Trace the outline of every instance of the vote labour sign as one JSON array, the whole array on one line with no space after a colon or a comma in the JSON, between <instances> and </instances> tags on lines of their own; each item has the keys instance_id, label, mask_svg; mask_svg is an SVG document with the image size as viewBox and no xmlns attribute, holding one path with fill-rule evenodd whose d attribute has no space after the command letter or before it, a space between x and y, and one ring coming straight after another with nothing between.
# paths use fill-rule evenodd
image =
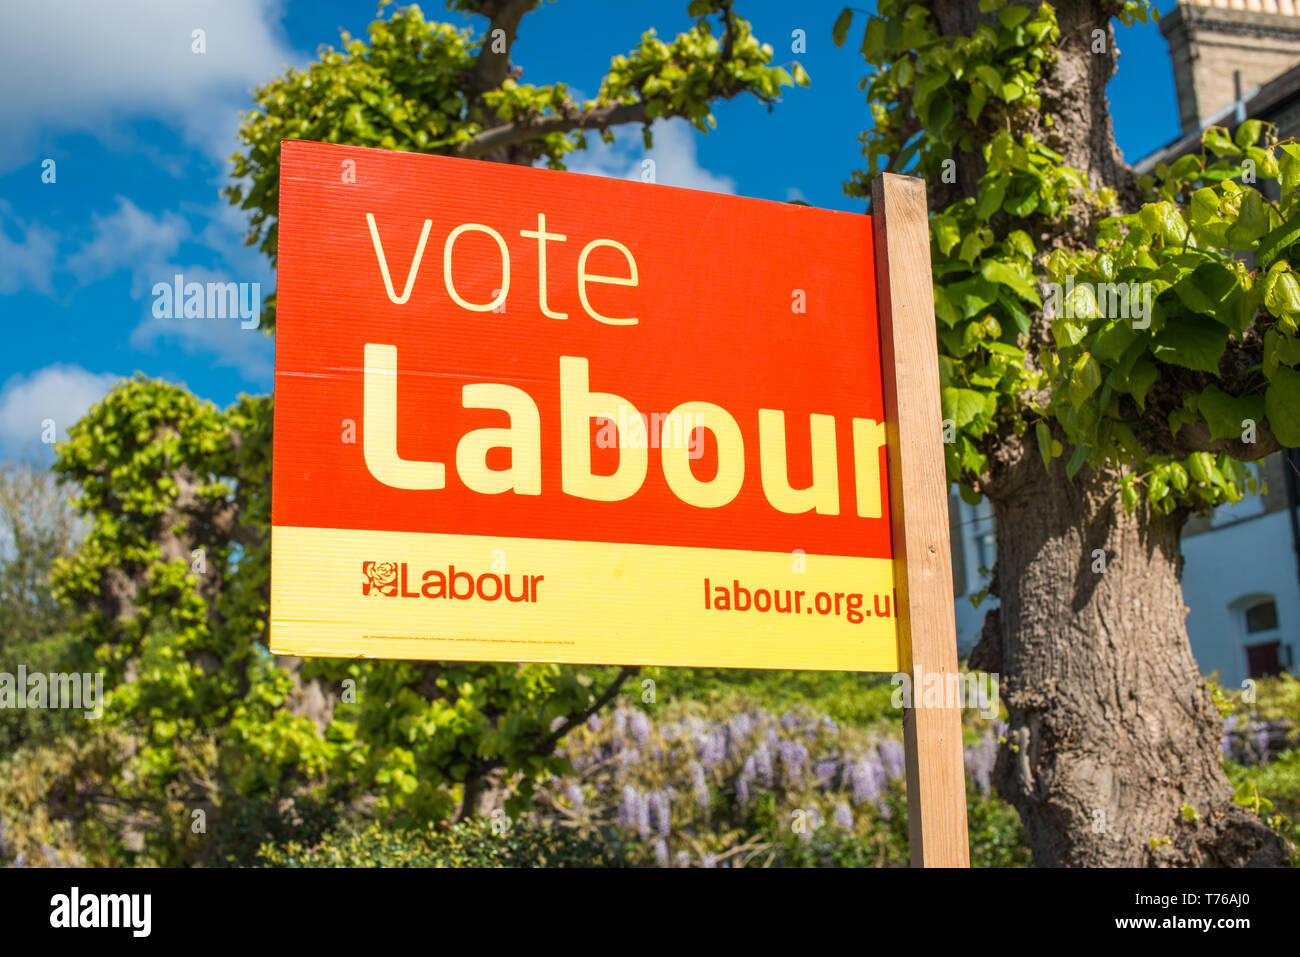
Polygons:
<instances>
[{"instance_id":1,"label":"vote labour sign","mask_svg":"<svg viewBox=\"0 0 1300 957\"><path fill-rule=\"evenodd\" d=\"M275 384L271 646L276 653L367 657L896 671L900 650L872 219L866 216L634 182L440 157L287 140L282 146Z\"/></svg>"}]
</instances>

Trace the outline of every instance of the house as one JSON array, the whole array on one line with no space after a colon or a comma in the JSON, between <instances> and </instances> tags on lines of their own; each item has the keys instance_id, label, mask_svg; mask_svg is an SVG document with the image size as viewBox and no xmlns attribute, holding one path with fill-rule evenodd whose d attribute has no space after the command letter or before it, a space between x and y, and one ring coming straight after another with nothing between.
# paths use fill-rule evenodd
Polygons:
<instances>
[{"instance_id":1,"label":"house","mask_svg":"<svg viewBox=\"0 0 1300 957\"><path fill-rule=\"evenodd\" d=\"M1300 664L1300 449L1273 454L1254 466L1265 492L1188 522L1183 535L1183 594L1189 611L1187 624L1193 652L1202 672L1217 672L1224 686L1237 688L1247 679L1286 670L1296 673ZM1300 0L1202 0L1178 3L1159 22L1171 50L1181 131L1177 139L1134 164L1140 174L1200 148L1201 133L1209 126L1226 126L1230 131L1249 118L1277 124L1280 138L1300 136ZM971 507L954 494L949 501L959 648L968 652L978 639L988 604L976 609L968 599L985 587L995 556L993 518L987 501ZM1276 200L1277 183L1267 182L1261 187Z\"/></svg>"}]
</instances>

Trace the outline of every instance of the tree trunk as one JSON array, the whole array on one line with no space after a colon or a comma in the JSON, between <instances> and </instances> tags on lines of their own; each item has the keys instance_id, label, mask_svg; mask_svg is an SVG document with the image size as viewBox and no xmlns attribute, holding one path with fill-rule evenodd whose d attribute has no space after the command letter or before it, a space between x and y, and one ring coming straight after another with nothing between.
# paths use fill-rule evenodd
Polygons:
<instances>
[{"instance_id":1,"label":"tree trunk","mask_svg":"<svg viewBox=\"0 0 1300 957\"><path fill-rule=\"evenodd\" d=\"M1220 761L1222 719L1189 649L1181 584L1180 534L1186 515L1154 515L1142 504L1129 516L1119 502L1118 475L1083 470L1070 482L1059 457L1045 470L1034 443L1008 443L987 493L995 511L997 562L992 590L1001 606L990 613L970 665L997 673L1010 722L993 777L999 793L1020 812L1036 863L1041 866L1287 865L1288 846L1253 814L1235 803Z\"/></svg>"}]
</instances>

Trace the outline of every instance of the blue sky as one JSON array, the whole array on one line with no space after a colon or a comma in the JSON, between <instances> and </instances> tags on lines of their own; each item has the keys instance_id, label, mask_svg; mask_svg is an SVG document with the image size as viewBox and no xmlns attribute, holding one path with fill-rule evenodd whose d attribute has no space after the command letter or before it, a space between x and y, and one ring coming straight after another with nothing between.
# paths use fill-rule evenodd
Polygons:
<instances>
[{"instance_id":1,"label":"blue sky","mask_svg":"<svg viewBox=\"0 0 1300 957\"><path fill-rule=\"evenodd\" d=\"M0 315L8 344L0 371L0 458L49 458L41 441L42 423L52 418L60 434L120 377L137 371L179 382L223 406L242 392L270 391L274 342L227 319L172 322L152 318L152 285L181 272L187 279L260 282L265 295L275 279L262 256L243 244L244 215L221 199L240 110L250 107L249 90L289 67L307 65L320 43L337 43L340 28L362 36L376 12L372 0L115 0L40 0L5 4L0 13L0 281ZM853 39L841 50L832 45L829 31L843 1L739 0L738 9L776 50L777 63L798 59L812 76L811 88L792 90L771 112L750 98L717 105L718 129L700 136L679 121L657 129L656 172L660 183L860 211L863 204L845 197L840 185L861 162L857 135L869 118L858 82L866 70ZM667 37L689 27L685 0L609 3L596 0L560 0L525 18L513 56L533 84L563 80L582 94L594 94L611 56L629 50L648 26ZM1155 26L1119 27L1120 69L1109 90L1119 143L1132 161L1177 135L1177 113L1167 47ZM637 175L643 154L637 135L624 135L614 147L600 146L570 161L570 168L614 176ZM433 3L424 4L425 16L481 25ZM206 53L191 53L191 30L206 30ZM806 31L807 53L791 54L792 30ZM45 160L54 160L55 183L41 182Z\"/></svg>"}]
</instances>

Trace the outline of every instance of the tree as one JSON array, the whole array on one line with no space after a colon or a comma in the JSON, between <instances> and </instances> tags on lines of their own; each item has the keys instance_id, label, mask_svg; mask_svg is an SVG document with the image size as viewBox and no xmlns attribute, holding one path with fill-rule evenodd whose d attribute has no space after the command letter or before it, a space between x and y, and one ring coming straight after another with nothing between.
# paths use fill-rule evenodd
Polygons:
<instances>
[{"instance_id":1,"label":"tree","mask_svg":"<svg viewBox=\"0 0 1300 957\"><path fill-rule=\"evenodd\" d=\"M245 398L223 411L175 385L137 377L118 386L77 424L58 451L57 471L81 488L78 506L91 522L87 537L59 574L60 596L81 613L78 624L106 677L106 726L127 737L118 771L92 800L124 810L115 825L137 838L144 859L170 864L223 858L220 844L197 837L195 811L230 821L241 807L265 810L258 828L300 828L303 808L336 806L355 798L385 820L409 821L447 816L458 791L462 817L476 811L478 793L491 774L517 781L516 806L526 801L533 779L564 767L553 751L566 732L612 699L632 669L583 669L554 665L276 660L268 652L271 397ZM342 51L325 48L306 70L291 70L255 92L256 108L244 117L228 198L251 214L250 237L275 262L280 140L291 137L558 167L592 129L608 137L618 124L641 123L648 146L654 119L683 116L701 130L714 124L710 103L749 92L770 105L803 71L770 66L771 48L760 44L728 0L694 0L694 26L667 44L648 31L629 55L615 57L595 99L578 105L563 85L525 86L509 56L521 19L539 0L453 0L450 7L486 18L482 33L426 21L417 6L401 7L370 25L368 41L344 35Z\"/></svg>"},{"instance_id":2,"label":"tree","mask_svg":"<svg viewBox=\"0 0 1300 957\"><path fill-rule=\"evenodd\" d=\"M1257 122L1206 131L1203 151L1139 181L1116 148L1105 92L1118 55L1110 18L1130 23L1154 12L1144 1L1072 0L1034 6L995 0L883 0L865 25L861 52L874 71L863 82L875 124L861 136L869 163L845 189L864 196L877 170L912 171L925 178L929 192L943 409L954 440L946 447L948 471L968 499L988 496L996 519L997 562L989 589L1001 602L988 616L970 666L999 673L1011 723L995 771L996 788L1020 813L1040 865L1282 864L1287 845L1234 800L1220 762L1221 714L1189 651L1181 589L1180 531L1190 515L1239 498L1254 486L1244 463L1300 440L1299 287L1292 265L1300 235L1300 150ZM835 40L844 42L854 15L845 9L834 27ZM1256 186L1278 180L1283 198L1269 201Z\"/></svg>"},{"instance_id":3,"label":"tree","mask_svg":"<svg viewBox=\"0 0 1300 957\"><path fill-rule=\"evenodd\" d=\"M67 490L59 486L49 472L23 465L0 468L0 671L14 673L18 665L25 665L29 673L78 670L79 644L66 628L71 615L52 597L51 578L56 560L71 551L81 531L67 502ZM7 709L0 710L0 755L24 745L51 738L76 720L70 713L51 709Z\"/></svg>"}]
</instances>

